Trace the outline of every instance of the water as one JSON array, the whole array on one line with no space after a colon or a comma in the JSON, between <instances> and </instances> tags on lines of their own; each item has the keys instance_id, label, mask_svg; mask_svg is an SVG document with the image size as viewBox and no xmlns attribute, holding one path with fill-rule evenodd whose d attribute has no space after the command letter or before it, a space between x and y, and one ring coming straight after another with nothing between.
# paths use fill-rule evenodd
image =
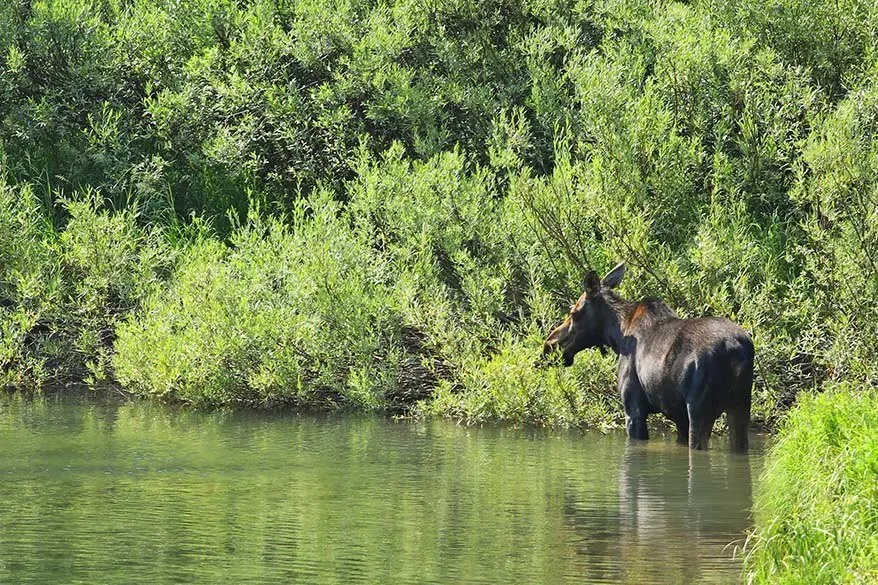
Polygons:
<instances>
[{"instance_id":1,"label":"water","mask_svg":"<svg viewBox=\"0 0 878 585\"><path fill-rule=\"evenodd\" d=\"M623 435L494 427L468 428L446 421L408 422L376 417L186 412L149 404L108 404L66 399L27 401L10 399L0 402L0 583L9 584L352 583L558 583L740 583L740 562L732 557L750 523L751 481L761 464L761 456L730 456L719 439L709 452L690 454L667 437L628 446Z\"/></svg>"}]
</instances>

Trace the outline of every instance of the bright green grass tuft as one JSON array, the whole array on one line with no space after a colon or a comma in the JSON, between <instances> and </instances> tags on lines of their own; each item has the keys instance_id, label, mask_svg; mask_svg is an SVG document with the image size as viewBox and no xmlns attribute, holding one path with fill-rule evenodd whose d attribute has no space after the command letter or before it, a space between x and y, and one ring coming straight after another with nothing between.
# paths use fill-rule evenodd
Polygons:
<instances>
[{"instance_id":1,"label":"bright green grass tuft","mask_svg":"<svg viewBox=\"0 0 878 585\"><path fill-rule=\"evenodd\" d=\"M875 389L859 390L847 385L842 385L817 396L804 396L786 421L771 452L755 502L756 529L751 538L746 563L749 583L793 584L866 583L878 583L878 393Z\"/></svg>"}]
</instances>

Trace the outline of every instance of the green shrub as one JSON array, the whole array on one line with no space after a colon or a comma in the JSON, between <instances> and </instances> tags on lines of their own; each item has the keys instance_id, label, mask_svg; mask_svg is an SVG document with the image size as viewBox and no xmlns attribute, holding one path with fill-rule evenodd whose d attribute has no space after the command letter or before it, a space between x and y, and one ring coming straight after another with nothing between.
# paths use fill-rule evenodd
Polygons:
<instances>
[{"instance_id":1,"label":"green shrub","mask_svg":"<svg viewBox=\"0 0 878 585\"><path fill-rule=\"evenodd\" d=\"M822 357L836 379L854 379L870 385L878 385L878 371L873 358L878 348L878 218L878 144L878 85L873 81L869 88L850 93L834 111L820 120L804 145L797 184L790 194L802 211L801 229L804 233L800 252L809 277L808 295L819 307L827 350Z\"/></svg>"},{"instance_id":2,"label":"green shrub","mask_svg":"<svg viewBox=\"0 0 878 585\"><path fill-rule=\"evenodd\" d=\"M551 260L540 254L540 241L529 228L523 210L517 199L500 197L494 190L488 168L470 166L460 152L447 153L416 164L405 160L401 146L395 146L377 162L365 154L358 168L359 178L351 186L348 210L360 230L387 261L396 283L395 293L408 325L422 333L429 353L441 365L436 396L421 403L418 411L459 417L469 420L512 420L546 424L580 424L584 420L597 424L608 419L607 392L614 396L614 384L604 385L613 369L606 363L587 360L577 374L535 368L542 351L537 341L563 313L544 285L555 281Z\"/></svg>"},{"instance_id":3,"label":"green shrub","mask_svg":"<svg viewBox=\"0 0 878 585\"><path fill-rule=\"evenodd\" d=\"M0 328L0 366L5 384L112 374L112 352L122 380L145 393L205 404L286 402L378 406L419 399L422 412L571 424L584 419L605 419L614 389L612 360L583 355L571 372L530 370L541 339L579 293L583 273L628 261L627 297L660 296L686 317L711 313L731 316L752 332L758 349L754 415L772 423L800 392L843 379L874 386L878 295L876 205L876 17L875 3L739 0L732 2L433 1L302 0L297 2L44 0L0 3ZM137 311L115 344L113 330L130 311ZM240 226L256 201L262 210ZM331 291L302 283L332 282ZM178 248L184 263L173 271ZM419 379L420 392L404 387Z\"/></svg>"},{"instance_id":4,"label":"green shrub","mask_svg":"<svg viewBox=\"0 0 878 585\"><path fill-rule=\"evenodd\" d=\"M63 204L67 219L64 228L57 232L30 188L14 189L0 182L0 326L4 334L0 343L0 381L5 386L39 386L46 382L79 381L85 378L105 378L117 321L136 306L158 283L174 258L157 229L149 232L138 227L134 210L112 213L100 210L96 194L84 194Z\"/></svg>"},{"instance_id":5,"label":"green shrub","mask_svg":"<svg viewBox=\"0 0 878 585\"><path fill-rule=\"evenodd\" d=\"M497 351L489 356L471 355L460 366L460 372L454 381L442 380L431 401L420 404L419 412L458 418L467 422L500 421L559 426L587 425L597 427L619 425L622 418L622 408L615 389L615 377L609 358L601 358L597 352L588 352L576 360L575 366L568 368L551 368L538 366L542 339L536 335L526 342L512 338L503 341Z\"/></svg>"},{"instance_id":6,"label":"green shrub","mask_svg":"<svg viewBox=\"0 0 878 585\"><path fill-rule=\"evenodd\" d=\"M875 31L878 24L878 13L873 2L865 0L740 0L726 3L719 10L735 28L742 27L764 44L782 56L788 64L808 67L817 84L832 98L841 98L847 89L856 85L865 65L874 58L875 44Z\"/></svg>"},{"instance_id":7,"label":"green shrub","mask_svg":"<svg viewBox=\"0 0 878 585\"><path fill-rule=\"evenodd\" d=\"M793 583L871 583L878 580L878 411L878 393L873 389L863 390L850 385L841 385L814 397L803 397L784 423L768 456L768 461L755 497L755 531L748 541L746 563L749 582L778 584Z\"/></svg>"},{"instance_id":8,"label":"green shrub","mask_svg":"<svg viewBox=\"0 0 878 585\"><path fill-rule=\"evenodd\" d=\"M0 374L3 386L21 386L36 383L44 377L44 361L33 348L35 341L30 333L37 327L44 313L59 302L61 284L56 254L53 246L56 236L51 224L45 216L32 190L27 188L17 189L10 186L0 177Z\"/></svg>"},{"instance_id":9,"label":"green shrub","mask_svg":"<svg viewBox=\"0 0 878 585\"><path fill-rule=\"evenodd\" d=\"M169 288L149 296L143 308L119 327L114 363L119 381L143 394L201 405L243 404L350 405L366 409L380 406L383 395L394 388L401 320L390 299L387 269L338 216L339 208L324 196L297 208L290 227L252 211L246 224L235 230L229 247L210 238L197 242L185 251Z\"/></svg>"}]
</instances>

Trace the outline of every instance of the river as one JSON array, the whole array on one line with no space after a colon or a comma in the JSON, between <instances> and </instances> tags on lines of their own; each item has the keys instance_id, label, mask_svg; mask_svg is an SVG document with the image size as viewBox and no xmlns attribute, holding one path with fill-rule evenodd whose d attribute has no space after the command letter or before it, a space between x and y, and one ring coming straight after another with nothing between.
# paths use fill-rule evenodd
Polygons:
<instances>
[{"instance_id":1,"label":"river","mask_svg":"<svg viewBox=\"0 0 878 585\"><path fill-rule=\"evenodd\" d=\"M734 554L749 528L752 484L763 463L759 438L750 456L729 455L722 436L715 438L710 451L691 454L668 436L629 445L623 434L494 426L466 427L447 420L402 421L376 416L235 412L194 412L144 402L116 403L104 399L50 398L31 400L7 397L0 401L0 584L257 584L440 583L444 584L703 583L740 583L740 558Z\"/></svg>"}]
</instances>

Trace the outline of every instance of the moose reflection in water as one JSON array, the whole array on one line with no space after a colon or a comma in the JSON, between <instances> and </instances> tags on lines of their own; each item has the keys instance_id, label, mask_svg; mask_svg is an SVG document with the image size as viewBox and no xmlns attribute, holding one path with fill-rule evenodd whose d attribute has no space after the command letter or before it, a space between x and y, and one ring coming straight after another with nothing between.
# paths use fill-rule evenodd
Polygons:
<instances>
[{"instance_id":1,"label":"moose reflection in water","mask_svg":"<svg viewBox=\"0 0 878 585\"><path fill-rule=\"evenodd\" d=\"M679 443L688 441L690 449L706 449L715 420L725 411L727 415L731 449L745 452L748 447L754 353L752 339L742 328L725 318L711 317L682 320L662 301L651 299L635 302L623 299L614 292L624 276L625 264L621 263L602 279L592 270L586 277L586 289L561 325L553 330L543 346L546 355L561 351L565 367L572 364L575 354L584 349L598 347L603 353L608 346L619 355L618 385L625 411L628 436L635 439L648 439L647 415L662 412L677 425Z\"/></svg>"},{"instance_id":2,"label":"moose reflection in water","mask_svg":"<svg viewBox=\"0 0 878 585\"><path fill-rule=\"evenodd\" d=\"M717 452L680 451L664 440L632 443L621 453L617 470L618 490L614 509L604 502L571 488L565 493L564 525L569 541L578 543L574 552L591 560L585 567L584 582L647 585L657 583L701 584L739 582L740 561L737 557L751 523L749 511L752 505L751 464L759 465L760 460Z\"/></svg>"}]
</instances>

